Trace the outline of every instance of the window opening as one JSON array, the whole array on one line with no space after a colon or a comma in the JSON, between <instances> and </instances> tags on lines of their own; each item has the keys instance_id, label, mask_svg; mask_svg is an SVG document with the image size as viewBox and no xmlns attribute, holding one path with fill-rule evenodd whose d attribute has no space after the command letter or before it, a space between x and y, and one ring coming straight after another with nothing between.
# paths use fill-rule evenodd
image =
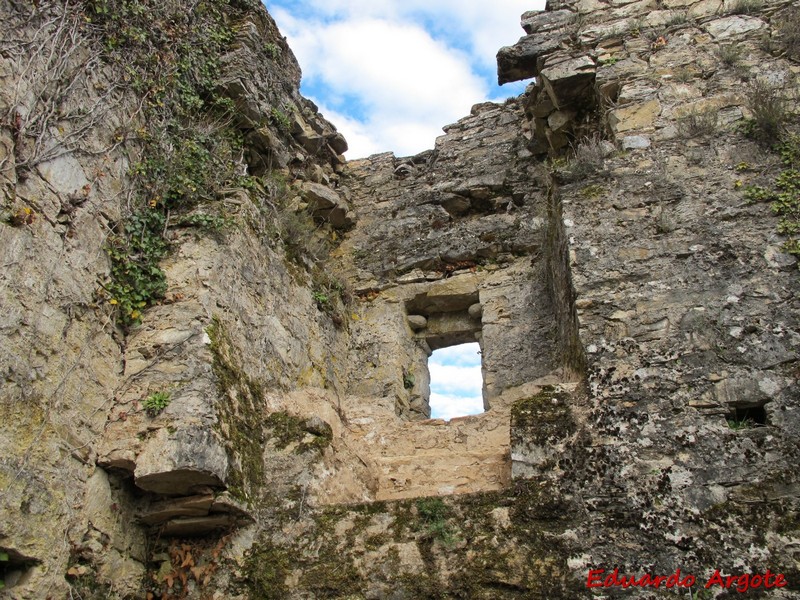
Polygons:
<instances>
[{"instance_id":1,"label":"window opening","mask_svg":"<svg viewBox=\"0 0 800 600\"><path fill-rule=\"evenodd\" d=\"M767 425L767 415L763 404L749 407L736 407L729 413L725 417L729 427L734 430L745 429Z\"/></svg>"},{"instance_id":2,"label":"window opening","mask_svg":"<svg viewBox=\"0 0 800 600\"><path fill-rule=\"evenodd\" d=\"M430 400L431 418L450 420L455 417L474 415L484 412L484 405L482 389L481 354L480 345L476 342L446 347L434 351L428 359L428 367L430 375Z\"/></svg>"}]
</instances>

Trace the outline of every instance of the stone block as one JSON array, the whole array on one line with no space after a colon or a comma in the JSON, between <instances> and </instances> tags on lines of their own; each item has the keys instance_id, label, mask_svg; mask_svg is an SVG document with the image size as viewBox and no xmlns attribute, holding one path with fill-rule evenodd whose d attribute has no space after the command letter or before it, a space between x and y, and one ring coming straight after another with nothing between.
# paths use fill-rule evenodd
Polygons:
<instances>
[{"instance_id":1,"label":"stone block","mask_svg":"<svg viewBox=\"0 0 800 600\"><path fill-rule=\"evenodd\" d=\"M635 104L612 110L609 114L609 122L614 133L620 133L628 131L648 129L652 127L656 118L660 115L662 107L657 98L643 103Z\"/></svg>"},{"instance_id":2,"label":"stone block","mask_svg":"<svg viewBox=\"0 0 800 600\"><path fill-rule=\"evenodd\" d=\"M515 45L501 48L497 55L498 75L498 82L501 86L505 83L527 79L538 75L543 58L560 48L561 43L568 38L563 32L550 35L542 36L537 34L523 37Z\"/></svg>"},{"instance_id":3,"label":"stone block","mask_svg":"<svg viewBox=\"0 0 800 600\"><path fill-rule=\"evenodd\" d=\"M167 429L160 429L148 439L142 452L137 458L134 474L136 486L144 490L166 495L188 495L201 486L223 487L226 480L228 469L228 461L227 454L214 433L207 428L199 427L185 427L177 430L174 434L170 434Z\"/></svg>"},{"instance_id":4,"label":"stone block","mask_svg":"<svg viewBox=\"0 0 800 600\"><path fill-rule=\"evenodd\" d=\"M413 331L418 331L426 328L427 324L427 318L421 315L409 315L407 318L409 325Z\"/></svg>"},{"instance_id":5,"label":"stone block","mask_svg":"<svg viewBox=\"0 0 800 600\"><path fill-rule=\"evenodd\" d=\"M540 74L544 86L554 106L559 110L567 108L579 108L589 103L592 96L592 88L596 75L596 66L593 60L587 56L573 58L552 64L547 64Z\"/></svg>"},{"instance_id":6,"label":"stone block","mask_svg":"<svg viewBox=\"0 0 800 600\"><path fill-rule=\"evenodd\" d=\"M302 184L301 192L308 205L310 210L315 211L326 209L330 209L340 205L342 200L338 193L328 187L321 184L310 182L306 182Z\"/></svg>"},{"instance_id":7,"label":"stone block","mask_svg":"<svg viewBox=\"0 0 800 600\"><path fill-rule=\"evenodd\" d=\"M706 30L717 40L723 40L738 36L767 27L767 25L761 19L754 17L739 15L735 15L711 21L705 25Z\"/></svg>"},{"instance_id":8,"label":"stone block","mask_svg":"<svg viewBox=\"0 0 800 600\"><path fill-rule=\"evenodd\" d=\"M469 315L472 319L479 320L481 319L483 311L483 306L479 303L475 303L469 307L468 312Z\"/></svg>"}]
</instances>

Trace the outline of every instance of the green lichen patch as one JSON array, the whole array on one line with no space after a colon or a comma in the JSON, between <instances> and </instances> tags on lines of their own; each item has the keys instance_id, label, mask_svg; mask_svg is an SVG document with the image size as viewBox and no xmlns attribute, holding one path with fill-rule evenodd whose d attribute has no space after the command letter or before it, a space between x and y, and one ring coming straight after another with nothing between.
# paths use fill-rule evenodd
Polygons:
<instances>
[{"instance_id":1,"label":"green lichen patch","mask_svg":"<svg viewBox=\"0 0 800 600\"><path fill-rule=\"evenodd\" d=\"M251 550L247 556L247 561L244 569L247 586L251 593L250 597L262 600L283 600L288 597L288 588L286 582L290 572L290 566L293 562L286 549L268 542L259 545Z\"/></svg>"},{"instance_id":2,"label":"green lichen patch","mask_svg":"<svg viewBox=\"0 0 800 600\"><path fill-rule=\"evenodd\" d=\"M565 392L556 392L553 388L548 386L539 393L531 397L519 400L512 406L511 417L512 441L522 436L527 443L543 444L567 437L575 431L576 427L569 405L570 395Z\"/></svg>"},{"instance_id":3,"label":"green lichen patch","mask_svg":"<svg viewBox=\"0 0 800 600\"><path fill-rule=\"evenodd\" d=\"M264 390L262 385L248 376L240 367L241 362L236 355L222 323L216 316L207 330L211 342L210 346L213 356L213 370L217 380L219 399L216 405L218 422L217 430L224 441L230 462L235 467L230 470L227 484L230 491L237 499L249 503L262 487L264 480L263 444L265 440L262 424L262 414L264 402Z\"/></svg>"},{"instance_id":4,"label":"green lichen patch","mask_svg":"<svg viewBox=\"0 0 800 600\"><path fill-rule=\"evenodd\" d=\"M572 523L568 521L517 520L508 513L520 499L519 489L509 491L431 498L309 509L298 522L298 511L285 511L265 533L265 543L254 550L246 568L251 598L270 597L266 581L280 589L281 582L295 581L288 596L323 598L363 598L367 591L381 590L400 598L449 598L480 599L581 597L579 579L570 574L565 560L574 550L565 546L560 536ZM262 565L277 553L274 563L280 565L288 558L290 573ZM438 524L444 524L453 540L448 544L440 537ZM286 535L288 530L297 530L296 536Z\"/></svg>"},{"instance_id":5,"label":"green lichen patch","mask_svg":"<svg viewBox=\"0 0 800 600\"><path fill-rule=\"evenodd\" d=\"M282 451L291 445L295 446L294 450L298 455L313 451L322 452L332 442L332 432L329 426L320 420L305 419L288 413L283 410L269 414L264 422L267 437L271 439L275 448Z\"/></svg>"}]
</instances>

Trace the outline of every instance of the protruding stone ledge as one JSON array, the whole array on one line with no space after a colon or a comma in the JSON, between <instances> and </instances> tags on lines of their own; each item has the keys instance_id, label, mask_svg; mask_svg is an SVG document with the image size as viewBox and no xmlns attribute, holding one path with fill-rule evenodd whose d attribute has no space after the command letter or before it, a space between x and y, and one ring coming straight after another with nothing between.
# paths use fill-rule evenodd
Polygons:
<instances>
[{"instance_id":1,"label":"protruding stone ledge","mask_svg":"<svg viewBox=\"0 0 800 600\"><path fill-rule=\"evenodd\" d=\"M166 495L191 495L199 486L224 487L228 469L228 459L224 449L212 431L198 427L178 430L175 434L170 434L167 429L159 429L136 459L134 475L136 485L143 490Z\"/></svg>"},{"instance_id":2,"label":"protruding stone ledge","mask_svg":"<svg viewBox=\"0 0 800 600\"><path fill-rule=\"evenodd\" d=\"M540 73L543 85L556 109L560 110L584 104L593 94L592 86L596 76L596 66L593 60L586 56L557 61L553 60L546 62L545 66Z\"/></svg>"},{"instance_id":3,"label":"protruding stone ledge","mask_svg":"<svg viewBox=\"0 0 800 600\"><path fill-rule=\"evenodd\" d=\"M161 526L161 535L180 536L194 536L205 535L216 530L227 529L253 521L246 509L235 500L226 492L216 496L211 489L204 493L196 495L157 501L144 510L139 519L143 524L151 526Z\"/></svg>"},{"instance_id":4,"label":"protruding stone ledge","mask_svg":"<svg viewBox=\"0 0 800 600\"><path fill-rule=\"evenodd\" d=\"M302 187L303 196L314 216L327 221L335 228L344 228L352 226L354 222L353 214L350 210L345 200L335 191L321 184L310 182L305 182Z\"/></svg>"},{"instance_id":5,"label":"protruding stone ledge","mask_svg":"<svg viewBox=\"0 0 800 600\"><path fill-rule=\"evenodd\" d=\"M542 66L544 57L558 50L569 37L561 32L547 37L543 37L538 34L524 36L514 45L501 48L497 55L498 75L498 82L500 86L506 83L532 78L538 75Z\"/></svg>"}]
</instances>

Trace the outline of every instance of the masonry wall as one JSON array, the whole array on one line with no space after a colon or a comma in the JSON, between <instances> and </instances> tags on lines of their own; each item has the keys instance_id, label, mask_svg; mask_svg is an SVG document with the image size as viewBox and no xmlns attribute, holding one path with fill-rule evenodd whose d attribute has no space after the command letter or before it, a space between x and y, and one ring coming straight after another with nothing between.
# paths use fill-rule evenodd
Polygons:
<instances>
[{"instance_id":1,"label":"masonry wall","mask_svg":"<svg viewBox=\"0 0 800 600\"><path fill-rule=\"evenodd\" d=\"M263 7L243 1L224 5L214 25L192 21L180 3L162 3L136 18L173 9L173 20L147 21L144 35L175 35L174 22L199 39L224 39L210 98L230 110L222 128L200 141L227 157L200 198L187 188L167 213L134 168L149 151L143 98L118 63L135 64L136 40L120 46L93 3L2 4L3 27L0 166L3 184L3 367L0 549L3 580L12 598L70 597L385 598L589 598L586 579L591 568L667 576L679 568L702 581L712 573L782 572L789 585L766 592L772 599L797 596L798 266L767 203L747 201L748 185L772 186L784 167L764 139L753 139L751 90L762 84L786 104L781 136L796 132L797 56L785 48L793 6L773 1L747 8L718 2L604 2L581 0L522 15L526 36L497 56L501 82L536 77L524 95L501 105L483 104L444 131L434 149L409 158L383 154L344 164L345 141L298 92L298 65ZM482 343L486 413L448 423L428 420L426 360L432 345L470 334ZM108 290L117 238L143 209L162 211L170 250L156 265L166 277L165 294L123 315ZM64 96L59 127L37 130L27 116L41 114L47 55L20 49L54 47L67 32L80 42L64 64L87 76ZM604 591L608 597L655 597L665 590ZM85 105L102 107L103 124L81 121ZM175 113L184 131L209 132L209 121L188 122ZM163 410L146 409L159 392L170 398Z\"/></svg>"}]
</instances>

